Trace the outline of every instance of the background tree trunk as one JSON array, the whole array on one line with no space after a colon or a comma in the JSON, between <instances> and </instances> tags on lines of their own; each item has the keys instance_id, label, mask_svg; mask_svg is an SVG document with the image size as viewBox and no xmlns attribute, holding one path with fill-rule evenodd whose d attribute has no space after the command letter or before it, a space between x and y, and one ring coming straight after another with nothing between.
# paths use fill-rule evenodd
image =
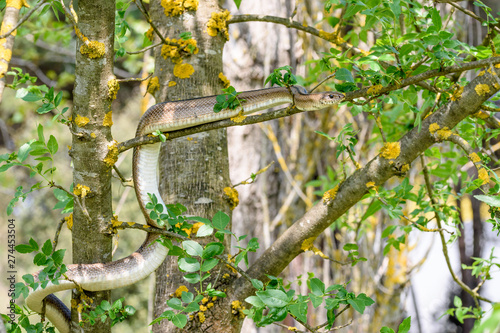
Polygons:
<instances>
[{"instance_id":1,"label":"background tree trunk","mask_svg":"<svg viewBox=\"0 0 500 333\"><path fill-rule=\"evenodd\" d=\"M226 129L198 134L169 141L162 145L160 160L160 191L166 204L180 203L187 207L189 214L212 218L215 213L220 210L230 214L229 206L223 195L223 188L230 185L229 179ZM155 73L161 85L159 92L155 96L157 102L182 99L219 94L222 84L218 76L222 71L222 50L225 40L224 36L211 37L206 33L207 23L212 13L221 11L217 1L200 1L197 11L174 17L164 16L164 10L159 1L151 1L151 11L153 22L157 25L164 36L177 39L182 32L191 32L198 45L199 53L183 58L184 63L192 64L196 72L188 79L179 79L172 74L174 65L170 59L164 59L161 55L161 48L155 49ZM177 267L177 257L169 257L156 272L155 318L167 309L166 302L180 285L187 285ZM190 321L184 329L177 329L171 322L163 321L153 327L153 332L196 332L218 324L221 332L228 328L220 322L224 317L217 309L220 303L210 310L219 312L217 318L206 312L206 322L201 323L198 317ZM176 81L176 86L168 87L169 81ZM229 238L228 238L226 244L229 249Z\"/></svg>"}]
</instances>

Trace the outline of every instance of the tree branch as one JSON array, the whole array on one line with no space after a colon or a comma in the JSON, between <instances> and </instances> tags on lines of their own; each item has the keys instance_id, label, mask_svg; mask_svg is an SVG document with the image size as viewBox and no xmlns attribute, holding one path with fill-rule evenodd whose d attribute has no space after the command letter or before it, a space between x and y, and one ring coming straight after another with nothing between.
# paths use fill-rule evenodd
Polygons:
<instances>
[{"instance_id":1,"label":"tree branch","mask_svg":"<svg viewBox=\"0 0 500 333\"><path fill-rule=\"evenodd\" d=\"M476 112L484 102L497 92L500 88L493 75L498 75L498 69L493 74L489 73L477 77L465 87L461 98L450 102L422 121L421 128L416 127L399 140L400 153L397 158L388 160L379 155L374 158L363 168L357 170L339 186L336 195L328 200L323 200L317 204L299 219L279 237L247 271L248 275L259 280L266 281L268 275L277 275L297 256L302 252L301 245L306 239L317 237L328 227L354 205L361 200L368 191L367 183L373 182L375 186L380 186L395 175L400 175L399 170L403 165L408 165L427 149L435 143L435 139L428 129L431 124L436 123L442 128L447 127L452 130L460 121ZM254 291L253 285L240 278L233 282L231 288L235 293L231 293L235 299L244 299ZM475 91L479 83L484 90Z\"/></svg>"},{"instance_id":2,"label":"tree branch","mask_svg":"<svg viewBox=\"0 0 500 333\"><path fill-rule=\"evenodd\" d=\"M5 33L1 35L0 36L0 40L9 36L26 21L28 20L30 16L42 6L46 4L48 0L43 0L35 6L18 21L17 24Z\"/></svg>"}]
</instances>

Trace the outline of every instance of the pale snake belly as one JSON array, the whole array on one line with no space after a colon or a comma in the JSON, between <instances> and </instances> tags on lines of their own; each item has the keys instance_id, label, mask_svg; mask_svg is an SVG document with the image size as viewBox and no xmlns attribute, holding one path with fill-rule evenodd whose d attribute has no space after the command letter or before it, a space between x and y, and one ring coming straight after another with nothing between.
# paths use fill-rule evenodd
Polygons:
<instances>
[{"instance_id":1,"label":"pale snake belly","mask_svg":"<svg viewBox=\"0 0 500 333\"><path fill-rule=\"evenodd\" d=\"M211 96L179 101L159 103L148 109L142 117L137 128L136 137L143 136L157 131L168 132L234 117L241 113L245 115L278 106L293 103L297 109L304 111L319 110L341 101L345 96L337 92L325 92L309 94L303 87L293 86L289 88L281 87L242 92L237 97L244 102L234 110L225 109L217 113L213 111L217 96ZM159 267L166 257L168 252L167 248L157 242L158 234L148 233L145 241L137 251L125 258L108 263L80 264L68 265L66 275L69 280L60 280L58 285L49 282L44 290L39 287L35 290L31 290L25 302L29 308L38 313L42 312L44 298L46 298L45 315L62 333L70 332L70 310L52 293L75 288L74 280L85 290L93 291L108 290L131 285L147 277ZM148 193L156 195L159 203L165 205L158 190L157 171L160 143L155 143L134 148L133 165L133 177L137 199L148 224L158 228L156 222L150 219L146 204L149 200ZM36 273L35 279L39 279Z\"/></svg>"}]
</instances>

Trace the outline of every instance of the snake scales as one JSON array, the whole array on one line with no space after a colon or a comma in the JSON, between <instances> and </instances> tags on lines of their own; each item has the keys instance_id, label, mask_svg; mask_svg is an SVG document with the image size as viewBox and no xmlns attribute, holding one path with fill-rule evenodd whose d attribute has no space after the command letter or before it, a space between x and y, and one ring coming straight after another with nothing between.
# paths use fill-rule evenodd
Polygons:
<instances>
[{"instance_id":1,"label":"snake scales","mask_svg":"<svg viewBox=\"0 0 500 333\"><path fill-rule=\"evenodd\" d=\"M213 107L216 102L216 96L211 96L173 102L160 103L153 106L145 112L140 121L137 129L136 136L142 136L156 131L167 132L234 117L240 113L247 114L292 102L299 109L305 111L318 110L339 102L344 98L343 94L336 92L326 92L310 94L303 87L293 86L289 88L279 87L243 92L237 97L243 101L241 106L234 110L226 109L217 113L213 113ZM168 250L157 242L158 234L148 233L146 240L138 250L127 257L119 260L107 263L83 264L68 265L66 275L68 279L59 281L57 285L49 282L44 289L39 287L35 290L31 290L26 300L27 307L41 314L43 310L43 302L45 298L45 315L62 333L69 332L71 323L70 311L53 293L59 291L75 288L75 281L85 290L93 291L108 290L130 285L145 278L157 269L167 256ZM160 143L150 144L134 148L133 165L133 177L137 199L148 224L157 227L156 223L149 218L149 213L146 208L146 204L149 200L148 193L155 194L159 202L164 205L158 190L157 175L156 176ZM39 279L36 273L35 280Z\"/></svg>"}]
</instances>

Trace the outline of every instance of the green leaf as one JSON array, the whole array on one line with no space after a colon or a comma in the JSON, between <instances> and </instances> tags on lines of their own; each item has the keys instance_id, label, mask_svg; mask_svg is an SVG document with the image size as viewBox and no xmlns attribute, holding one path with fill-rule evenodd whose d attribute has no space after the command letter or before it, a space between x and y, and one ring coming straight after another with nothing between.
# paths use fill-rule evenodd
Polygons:
<instances>
[{"instance_id":1,"label":"green leaf","mask_svg":"<svg viewBox=\"0 0 500 333\"><path fill-rule=\"evenodd\" d=\"M200 265L198 261L194 258L180 258L178 261L178 265L180 269L186 272L195 272L199 271L200 267Z\"/></svg>"},{"instance_id":2,"label":"green leaf","mask_svg":"<svg viewBox=\"0 0 500 333\"><path fill-rule=\"evenodd\" d=\"M380 333L395 333L393 329L385 326L380 329Z\"/></svg>"},{"instance_id":3,"label":"green leaf","mask_svg":"<svg viewBox=\"0 0 500 333\"><path fill-rule=\"evenodd\" d=\"M237 9L239 9L241 2L241 0L234 0L235 6L236 4Z\"/></svg>"},{"instance_id":4,"label":"green leaf","mask_svg":"<svg viewBox=\"0 0 500 333\"><path fill-rule=\"evenodd\" d=\"M42 248L42 252L46 255L49 256L52 252L52 243L50 239L49 239L43 244Z\"/></svg>"},{"instance_id":5,"label":"green leaf","mask_svg":"<svg viewBox=\"0 0 500 333\"><path fill-rule=\"evenodd\" d=\"M246 298L245 301L254 306L258 308L262 308L266 306L266 304L257 296L250 296Z\"/></svg>"},{"instance_id":6,"label":"green leaf","mask_svg":"<svg viewBox=\"0 0 500 333\"><path fill-rule=\"evenodd\" d=\"M303 323L307 323L307 303L303 302L299 302L301 303L293 304L289 305L288 308L291 314L297 318Z\"/></svg>"},{"instance_id":7,"label":"green leaf","mask_svg":"<svg viewBox=\"0 0 500 333\"><path fill-rule=\"evenodd\" d=\"M181 298L183 303L191 303L193 301L194 297L193 293L189 292L182 292Z\"/></svg>"},{"instance_id":8,"label":"green leaf","mask_svg":"<svg viewBox=\"0 0 500 333\"><path fill-rule=\"evenodd\" d=\"M441 30L442 26L442 20L439 12L437 9L433 8L431 11L431 17L433 24L436 28L437 31Z\"/></svg>"},{"instance_id":9,"label":"green leaf","mask_svg":"<svg viewBox=\"0 0 500 333\"><path fill-rule=\"evenodd\" d=\"M167 305L176 310L183 310L184 308L180 299L176 298L172 298L168 300L167 301Z\"/></svg>"},{"instance_id":10,"label":"green leaf","mask_svg":"<svg viewBox=\"0 0 500 333\"><path fill-rule=\"evenodd\" d=\"M322 296L325 292L325 285L320 279L316 278L313 278L307 281L307 283L309 288L314 295L318 296Z\"/></svg>"},{"instance_id":11,"label":"green leaf","mask_svg":"<svg viewBox=\"0 0 500 333\"><path fill-rule=\"evenodd\" d=\"M182 241L182 245L184 249L189 255L194 256L202 256L203 252L203 248L200 244L192 240Z\"/></svg>"},{"instance_id":12,"label":"green leaf","mask_svg":"<svg viewBox=\"0 0 500 333\"><path fill-rule=\"evenodd\" d=\"M18 154L18 160L21 162L25 161L31 149L31 144L36 140L31 140L31 141L22 145L19 150L17 156Z\"/></svg>"},{"instance_id":13,"label":"green leaf","mask_svg":"<svg viewBox=\"0 0 500 333\"><path fill-rule=\"evenodd\" d=\"M199 237L204 237L208 236L212 234L214 230L210 225L204 224L206 225L202 225L198 230L196 236Z\"/></svg>"},{"instance_id":14,"label":"green leaf","mask_svg":"<svg viewBox=\"0 0 500 333\"><path fill-rule=\"evenodd\" d=\"M475 195L474 197L479 200L483 202L484 202L490 206L495 207L500 207L500 196L495 196L479 195Z\"/></svg>"},{"instance_id":15,"label":"green leaf","mask_svg":"<svg viewBox=\"0 0 500 333\"><path fill-rule=\"evenodd\" d=\"M272 290L258 291L257 290L256 295L261 299L263 303L270 307L283 307L287 305L288 303L288 298L286 294L282 291L280 290L276 290L270 289Z\"/></svg>"},{"instance_id":16,"label":"green leaf","mask_svg":"<svg viewBox=\"0 0 500 333\"><path fill-rule=\"evenodd\" d=\"M411 316L403 320L403 322L399 325L398 332L399 333L405 333L409 332L409 331L411 327Z\"/></svg>"},{"instance_id":17,"label":"green leaf","mask_svg":"<svg viewBox=\"0 0 500 333\"><path fill-rule=\"evenodd\" d=\"M263 282L257 279L251 279L251 282L255 289L260 290L264 288L264 286Z\"/></svg>"},{"instance_id":18,"label":"green leaf","mask_svg":"<svg viewBox=\"0 0 500 333\"><path fill-rule=\"evenodd\" d=\"M353 76L349 70L345 68L341 68L337 70L335 74L335 78L342 81L353 82L354 82Z\"/></svg>"},{"instance_id":19,"label":"green leaf","mask_svg":"<svg viewBox=\"0 0 500 333\"><path fill-rule=\"evenodd\" d=\"M230 221L230 220L229 216L225 213L221 211L218 211L214 216L212 220L213 227L217 229L222 230L227 226Z\"/></svg>"},{"instance_id":20,"label":"green leaf","mask_svg":"<svg viewBox=\"0 0 500 333\"><path fill-rule=\"evenodd\" d=\"M212 242L212 243L207 244L202 254L202 258L205 259L211 258L218 255L222 254L224 250L224 245L220 243L216 242Z\"/></svg>"},{"instance_id":21,"label":"green leaf","mask_svg":"<svg viewBox=\"0 0 500 333\"><path fill-rule=\"evenodd\" d=\"M184 277L183 278L188 282L192 284L194 284L200 282L201 278L201 276L197 273L191 273L184 275Z\"/></svg>"},{"instance_id":22,"label":"green leaf","mask_svg":"<svg viewBox=\"0 0 500 333\"><path fill-rule=\"evenodd\" d=\"M174 325L179 328L184 328L184 327L187 323L187 316L183 314L175 314L177 315L173 316L172 320L171 320Z\"/></svg>"},{"instance_id":23,"label":"green leaf","mask_svg":"<svg viewBox=\"0 0 500 333\"><path fill-rule=\"evenodd\" d=\"M219 262L219 260L215 258L214 258L207 260L202 263L200 270L204 272L207 272L216 266Z\"/></svg>"},{"instance_id":24,"label":"green leaf","mask_svg":"<svg viewBox=\"0 0 500 333\"><path fill-rule=\"evenodd\" d=\"M58 150L58 144L56 138L52 135L50 135L49 142L48 140L47 147L52 155L56 154Z\"/></svg>"}]
</instances>

